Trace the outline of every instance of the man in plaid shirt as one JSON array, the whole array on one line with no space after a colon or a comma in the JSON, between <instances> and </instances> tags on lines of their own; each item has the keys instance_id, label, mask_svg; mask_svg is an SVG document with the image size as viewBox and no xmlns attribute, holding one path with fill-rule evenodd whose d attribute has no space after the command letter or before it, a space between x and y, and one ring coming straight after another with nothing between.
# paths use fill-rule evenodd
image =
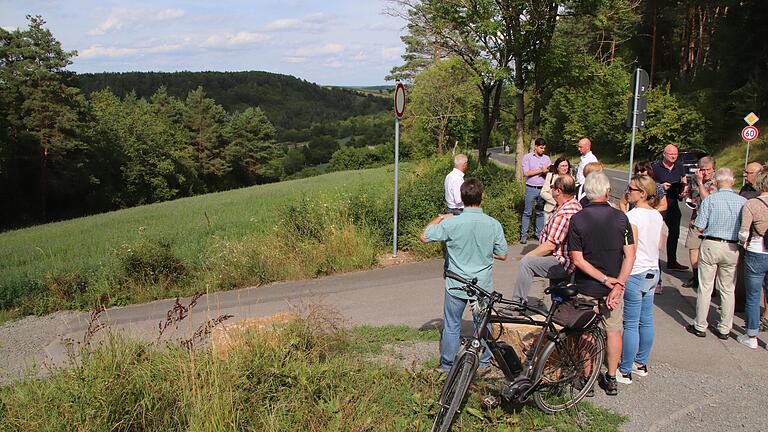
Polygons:
<instances>
[{"instance_id":1,"label":"man in plaid shirt","mask_svg":"<svg viewBox=\"0 0 768 432\"><path fill-rule=\"evenodd\" d=\"M571 217L583 208L575 198L576 187L574 179L569 175L562 175L557 178L551 188L553 196L558 204L555 211L543 228L540 244L522 258L514 289L514 297L522 301L526 301L528 292L534 276L545 277L551 279L565 279L576 269L569 257L566 239L568 232Z\"/></svg>"}]
</instances>

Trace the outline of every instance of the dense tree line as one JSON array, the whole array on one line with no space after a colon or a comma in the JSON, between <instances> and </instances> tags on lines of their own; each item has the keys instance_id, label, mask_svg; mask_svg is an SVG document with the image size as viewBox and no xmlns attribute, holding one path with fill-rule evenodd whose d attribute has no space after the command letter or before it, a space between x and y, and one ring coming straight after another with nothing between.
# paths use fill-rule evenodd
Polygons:
<instances>
[{"instance_id":1,"label":"dense tree line","mask_svg":"<svg viewBox=\"0 0 768 432\"><path fill-rule=\"evenodd\" d=\"M131 93L139 97L150 97L159 87L165 87L168 94L180 98L186 97L189 92L203 86L207 95L229 112L241 111L249 107L261 107L268 118L277 129L279 141L290 140L293 133L303 133L315 124L332 122L350 117L379 113L391 107L391 99L336 87L324 87L290 76L258 71L242 72L136 72L81 74L77 75L77 84L86 96L96 91L108 88L121 98Z\"/></svg>"},{"instance_id":2,"label":"dense tree line","mask_svg":"<svg viewBox=\"0 0 768 432\"><path fill-rule=\"evenodd\" d=\"M394 0L393 12L408 20L408 34L402 38L406 48L403 64L393 69L391 76L408 80L411 86L410 125L403 139L420 154L446 151L455 142L483 151L490 145L499 145L502 140L516 143L518 156L527 151L530 141L541 134L549 140L551 150L573 152L573 144L582 136L591 136L597 154L622 158L628 154L629 130L625 125L630 73L639 66L651 75L652 88L648 95L647 128L639 130L640 155L652 154L668 143L713 150L728 141L743 124L741 118L751 110L764 116L768 110L768 87L762 85L768 78L768 42L764 32L747 30L760 28L768 19L768 2L757 0L597 0L588 2L571 0L535 2L524 0L493 1L479 0Z\"/></svg>"}]
</instances>

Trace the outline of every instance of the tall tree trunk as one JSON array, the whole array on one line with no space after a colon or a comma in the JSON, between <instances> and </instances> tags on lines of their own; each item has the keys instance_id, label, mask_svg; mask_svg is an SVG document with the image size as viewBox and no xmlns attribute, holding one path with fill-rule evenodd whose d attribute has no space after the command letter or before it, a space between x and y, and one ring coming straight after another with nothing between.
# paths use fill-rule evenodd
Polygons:
<instances>
[{"instance_id":1,"label":"tall tree trunk","mask_svg":"<svg viewBox=\"0 0 768 432\"><path fill-rule=\"evenodd\" d=\"M481 88L483 103L482 112L483 116L478 147L478 159L481 166L487 162L487 150L492 126L491 121L491 109L490 102L492 89L485 85Z\"/></svg>"},{"instance_id":2,"label":"tall tree trunk","mask_svg":"<svg viewBox=\"0 0 768 432\"><path fill-rule=\"evenodd\" d=\"M516 134L516 177L519 181L523 181L522 162L523 157L526 152L524 139L525 125L524 96L525 82L523 74L522 60L520 55L516 55L514 60L515 68L515 84L518 90L515 96L515 111L516 120L515 124Z\"/></svg>"},{"instance_id":3,"label":"tall tree trunk","mask_svg":"<svg viewBox=\"0 0 768 432\"><path fill-rule=\"evenodd\" d=\"M47 221L47 205L48 183L48 176L47 167L49 148L48 138L44 134L42 141L40 175L40 214L42 223Z\"/></svg>"},{"instance_id":4,"label":"tall tree trunk","mask_svg":"<svg viewBox=\"0 0 768 432\"><path fill-rule=\"evenodd\" d=\"M653 86L655 72L656 60L657 31L657 11L656 0L652 0L652 38L651 57L650 70L649 85Z\"/></svg>"}]
</instances>

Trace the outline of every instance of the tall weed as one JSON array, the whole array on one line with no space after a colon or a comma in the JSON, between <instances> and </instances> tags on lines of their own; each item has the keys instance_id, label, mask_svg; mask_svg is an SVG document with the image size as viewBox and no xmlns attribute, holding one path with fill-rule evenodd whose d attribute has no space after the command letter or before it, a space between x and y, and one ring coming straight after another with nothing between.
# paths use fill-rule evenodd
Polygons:
<instances>
[{"instance_id":1,"label":"tall weed","mask_svg":"<svg viewBox=\"0 0 768 432\"><path fill-rule=\"evenodd\" d=\"M308 278L371 267L375 263L378 245L375 235L367 227L359 227L351 221L345 206L322 197L313 199L303 197L286 205L277 224L271 232L266 235L250 236L241 241L220 241L211 248L213 254L209 255L207 269L209 276L207 280L214 289L225 289L246 285L259 285L281 280Z\"/></svg>"}]
</instances>

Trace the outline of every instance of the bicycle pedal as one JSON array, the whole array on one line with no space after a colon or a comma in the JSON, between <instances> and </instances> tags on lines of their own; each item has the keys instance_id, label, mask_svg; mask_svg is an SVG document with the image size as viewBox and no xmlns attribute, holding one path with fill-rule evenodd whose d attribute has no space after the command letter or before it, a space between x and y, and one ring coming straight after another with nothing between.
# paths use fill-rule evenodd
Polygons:
<instances>
[{"instance_id":1,"label":"bicycle pedal","mask_svg":"<svg viewBox=\"0 0 768 432\"><path fill-rule=\"evenodd\" d=\"M491 395L485 395L481 400L482 405L487 409L492 409L498 406L499 406L500 402L499 403L498 399Z\"/></svg>"}]
</instances>

